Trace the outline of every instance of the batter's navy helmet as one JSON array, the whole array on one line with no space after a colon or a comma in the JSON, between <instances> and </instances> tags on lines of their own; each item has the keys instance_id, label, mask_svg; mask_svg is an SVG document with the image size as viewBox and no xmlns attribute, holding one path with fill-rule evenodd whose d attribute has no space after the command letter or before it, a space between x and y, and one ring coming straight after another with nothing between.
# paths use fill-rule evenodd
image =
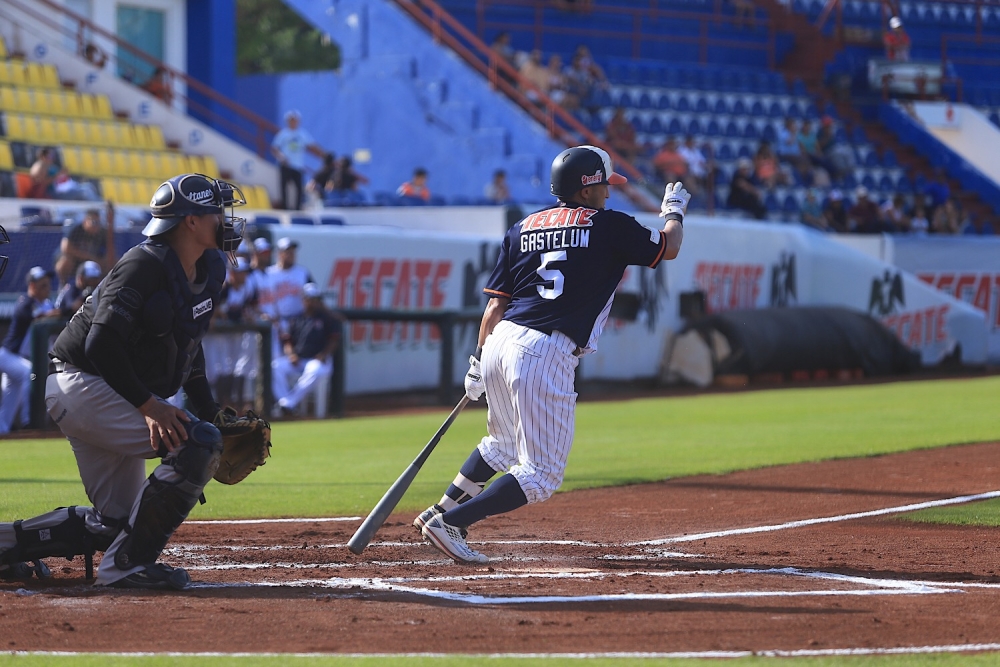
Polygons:
<instances>
[{"instance_id":1,"label":"batter's navy helmet","mask_svg":"<svg viewBox=\"0 0 1000 667\"><path fill-rule=\"evenodd\" d=\"M582 145L564 150L554 160L551 167L551 193L561 199L567 199L585 187L598 184L609 184L618 185L628 182L625 177L613 171L611 159L607 152L600 148L589 145Z\"/></svg>"}]
</instances>

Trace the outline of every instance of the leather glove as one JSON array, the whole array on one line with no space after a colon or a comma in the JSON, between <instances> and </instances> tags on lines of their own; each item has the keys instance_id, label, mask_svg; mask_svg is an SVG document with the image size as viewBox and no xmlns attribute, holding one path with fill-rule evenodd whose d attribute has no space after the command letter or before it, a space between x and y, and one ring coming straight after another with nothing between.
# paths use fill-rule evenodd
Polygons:
<instances>
[{"instance_id":1,"label":"leather glove","mask_svg":"<svg viewBox=\"0 0 1000 667\"><path fill-rule=\"evenodd\" d=\"M470 368L466 375L464 384L465 386L466 394L471 401L478 401L485 392L485 385L482 376L480 361L474 356L469 356Z\"/></svg>"},{"instance_id":2,"label":"leather glove","mask_svg":"<svg viewBox=\"0 0 1000 667\"><path fill-rule=\"evenodd\" d=\"M671 214L679 215L682 220L684 216L689 202L691 198L691 194L684 188L682 183L678 181L679 182L667 184L665 188L665 193L661 205L660 217L665 217Z\"/></svg>"}]
</instances>

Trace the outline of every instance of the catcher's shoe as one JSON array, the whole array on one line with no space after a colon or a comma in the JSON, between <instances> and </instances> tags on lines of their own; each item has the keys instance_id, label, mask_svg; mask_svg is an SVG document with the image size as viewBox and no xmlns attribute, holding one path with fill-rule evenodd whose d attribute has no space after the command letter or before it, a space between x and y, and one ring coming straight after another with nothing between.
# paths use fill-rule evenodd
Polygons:
<instances>
[{"instance_id":1,"label":"catcher's shoe","mask_svg":"<svg viewBox=\"0 0 1000 667\"><path fill-rule=\"evenodd\" d=\"M425 523L421 531L422 535L434 546L457 562L465 564L489 564L489 558L485 555L470 548L461 533L460 529L445 522L439 513Z\"/></svg>"},{"instance_id":2,"label":"catcher's shoe","mask_svg":"<svg viewBox=\"0 0 1000 667\"><path fill-rule=\"evenodd\" d=\"M413 521L413 526L421 533L423 528L433 517L445 513L445 509L438 504L434 504L419 514ZM466 527L458 527L463 539L468 539L468 531Z\"/></svg>"},{"instance_id":3,"label":"catcher's shoe","mask_svg":"<svg viewBox=\"0 0 1000 667\"><path fill-rule=\"evenodd\" d=\"M40 579L52 577L52 573L43 561L37 559L30 562L21 562L15 563L0 570L0 580L15 581L28 581L34 576Z\"/></svg>"},{"instance_id":4,"label":"catcher's shoe","mask_svg":"<svg viewBox=\"0 0 1000 667\"><path fill-rule=\"evenodd\" d=\"M110 584L109 587L120 588L162 590L183 590L190 582L190 577L184 568L176 568L160 563L155 563Z\"/></svg>"}]
</instances>

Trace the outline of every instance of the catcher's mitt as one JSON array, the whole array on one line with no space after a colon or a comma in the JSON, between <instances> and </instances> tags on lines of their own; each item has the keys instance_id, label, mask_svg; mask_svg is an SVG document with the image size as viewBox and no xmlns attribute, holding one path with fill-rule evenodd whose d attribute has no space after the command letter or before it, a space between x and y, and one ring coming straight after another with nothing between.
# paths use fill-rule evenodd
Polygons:
<instances>
[{"instance_id":1,"label":"catcher's mitt","mask_svg":"<svg viewBox=\"0 0 1000 667\"><path fill-rule=\"evenodd\" d=\"M238 416L233 408L227 407L218 412L212 423L220 430L223 440L223 449L220 464L213 479L225 484L235 484L243 480L258 467L265 464L271 446L270 437L271 431L269 423L249 410L242 416Z\"/></svg>"}]
</instances>

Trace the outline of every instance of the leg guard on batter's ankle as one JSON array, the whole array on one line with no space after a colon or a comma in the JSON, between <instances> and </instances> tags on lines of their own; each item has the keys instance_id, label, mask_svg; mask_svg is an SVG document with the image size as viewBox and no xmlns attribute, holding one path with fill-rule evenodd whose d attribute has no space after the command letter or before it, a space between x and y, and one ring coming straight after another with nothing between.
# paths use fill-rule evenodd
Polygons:
<instances>
[{"instance_id":1,"label":"leg guard on batter's ankle","mask_svg":"<svg viewBox=\"0 0 1000 667\"><path fill-rule=\"evenodd\" d=\"M93 577L93 553L108 549L125 522L103 517L94 508L72 506L60 508L37 517L8 524L13 532L16 545L0 554L0 564L12 565L19 562L32 561L48 557L63 557L71 560L78 555L84 555L87 579Z\"/></svg>"},{"instance_id":2,"label":"leg guard on batter's ankle","mask_svg":"<svg viewBox=\"0 0 1000 667\"><path fill-rule=\"evenodd\" d=\"M183 521L201 497L204 487L212 478L218 467L223 446L220 431L209 422L194 419L187 428L189 436L184 445L172 459L173 473L162 479L157 476L157 469L149 477L143 489L138 510L132 525L124 527L128 535L116 551L114 559L116 567L123 570L155 563L170 537Z\"/></svg>"}]
</instances>

